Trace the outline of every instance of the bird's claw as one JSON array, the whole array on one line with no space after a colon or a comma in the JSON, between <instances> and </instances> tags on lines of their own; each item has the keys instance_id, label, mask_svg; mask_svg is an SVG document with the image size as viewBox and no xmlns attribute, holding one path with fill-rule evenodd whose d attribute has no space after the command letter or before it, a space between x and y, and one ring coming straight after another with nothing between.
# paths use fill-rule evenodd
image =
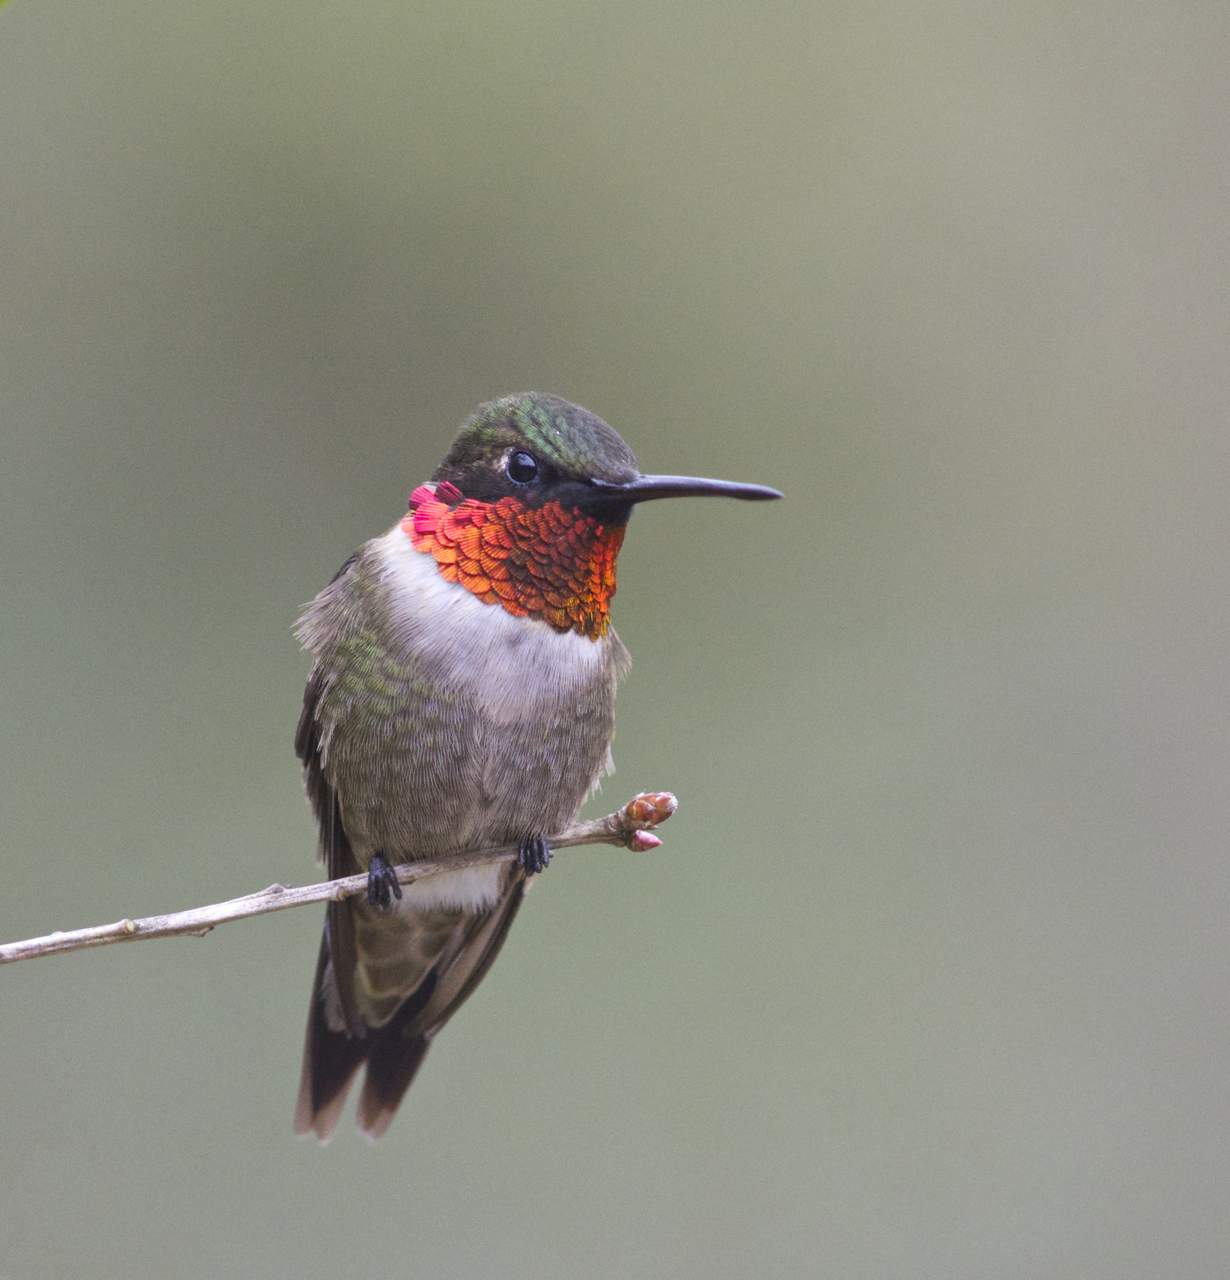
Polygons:
<instances>
[{"instance_id":1,"label":"bird's claw","mask_svg":"<svg viewBox=\"0 0 1230 1280\"><path fill-rule=\"evenodd\" d=\"M379 911L387 911L392 909L394 899L400 900L403 895L402 888L392 867L380 852L372 856L369 866L366 895L368 904Z\"/></svg>"},{"instance_id":2,"label":"bird's claw","mask_svg":"<svg viewBox=\"0 0 1230 1280\"><path fill-rule=\"evenodd\" d=\"M540 874L551 862L551 852L548 840L543 836L530 836L522 840L519 846L518 857L519 864L528 875Z\"/></svg>"}]
</instances>

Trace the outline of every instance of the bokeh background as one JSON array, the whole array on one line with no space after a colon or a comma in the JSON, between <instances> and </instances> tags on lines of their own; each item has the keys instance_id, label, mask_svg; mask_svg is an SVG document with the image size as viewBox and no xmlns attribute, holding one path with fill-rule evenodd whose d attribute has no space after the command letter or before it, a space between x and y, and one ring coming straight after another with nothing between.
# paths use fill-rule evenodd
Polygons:
<instances>
[{"instance_id":1,"label":"bokeh background","mask_svg":"<svg viewBox=\"0 0 1230 1280\"><path fill-rule=\"evenodd\" d=\"M299 910L211 935L23 964L0 973L0 1275L7 1277L1052 1277L1223 1277L1230 1269L1228 756L1229 12L1219 3L483 3L15 0L0 12L0 721L1 936L8 939L315 879L312 831L290 745L306 665L289 632L297 611L359 542L392 524L476 401L528 387L559 391L608 417L652 468L778 483L789 499L773 507L658 503L636 516L622 559L616 621L637 662L622 694L611 800L665 786L683 798L661 855L567 854L538 886L489 979L440 1040L387 1140L369 1147L347 1121L329 1148L291 1138L290 1120L320 913Z\"/></svg>"}]
</instances>

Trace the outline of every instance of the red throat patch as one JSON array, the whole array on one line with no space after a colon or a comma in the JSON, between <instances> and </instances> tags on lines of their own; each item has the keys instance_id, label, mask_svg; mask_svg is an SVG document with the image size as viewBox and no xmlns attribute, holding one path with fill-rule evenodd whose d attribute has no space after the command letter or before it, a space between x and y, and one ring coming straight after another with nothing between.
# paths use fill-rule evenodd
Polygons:
<instances>
[{"instance_id":1,"label":"red throat patch","mask_svg":"<svg viewBox=\"0 0 1230 1280\"><path fill-rule=\"evenodd\" d=\"M560 632L573 630L594 640L609 629L609 603L616 590L616 561L624 534L624 525L607 526L575 509L567 510L555 501L533 508L510 496L491 503L465 498L456 487L445 481L436 486L421 485L410 495L410 510L400 523L416 549L433 556L443 577L464 587L486 603L500 605L511 614L541 619Z\"/></svg>"}]
</instances>

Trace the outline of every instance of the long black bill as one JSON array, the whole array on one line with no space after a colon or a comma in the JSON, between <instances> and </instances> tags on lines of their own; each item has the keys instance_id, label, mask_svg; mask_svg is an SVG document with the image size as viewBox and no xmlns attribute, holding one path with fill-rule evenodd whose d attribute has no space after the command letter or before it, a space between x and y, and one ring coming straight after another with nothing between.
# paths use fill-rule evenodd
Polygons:
<instances>
[{"instance_id":1,"label":"long black bill","mask_svg":"<svg viewBox=\"0 0 1230 1280\"><path fill-rule=\"evenodd\" d=\"M604 496L621 503L636 503L653 499L695 496L718 496L755 501L779 499L783 496L780 491L767 486L696 477L660 475L648 475L620 484L594 479L590 482Z\"/></svg>"}]
</instances>

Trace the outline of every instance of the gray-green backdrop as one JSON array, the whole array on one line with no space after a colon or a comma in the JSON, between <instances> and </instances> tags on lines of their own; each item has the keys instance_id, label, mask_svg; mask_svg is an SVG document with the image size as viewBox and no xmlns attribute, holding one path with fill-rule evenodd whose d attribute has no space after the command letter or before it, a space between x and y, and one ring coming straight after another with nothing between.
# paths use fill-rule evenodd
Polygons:
<instances>
[{"instance_id":1,"label":"gray-green backdrop","mask_svg":"<svg viewBox=\"0 0 1230 1280\"><path fill-rule=\"evenodd\" d=\"M529 387L559 391L608 417L654 470L705 472L781 485L777 507L657 503L636 516L622 560L616 621L637 662L621 699L613 800L652 785L683 798L661 855L566 854L543 879L490 978L441 1039L386 1142L369 1147L347 1122L328 1149L291 1138L290 1119L320 912L291 912L212 935L30 963L0 971L0 1277L660 1277L1217 1278L1230 1271L1228 728L1228 10L1217 3L475 3L15 0L0 12L0 937L10 938L314 879L313 835L289 744L306 667L289 633L296 612L359 541L389 527L477 400Z\"/></svg>"}]
</instances>

